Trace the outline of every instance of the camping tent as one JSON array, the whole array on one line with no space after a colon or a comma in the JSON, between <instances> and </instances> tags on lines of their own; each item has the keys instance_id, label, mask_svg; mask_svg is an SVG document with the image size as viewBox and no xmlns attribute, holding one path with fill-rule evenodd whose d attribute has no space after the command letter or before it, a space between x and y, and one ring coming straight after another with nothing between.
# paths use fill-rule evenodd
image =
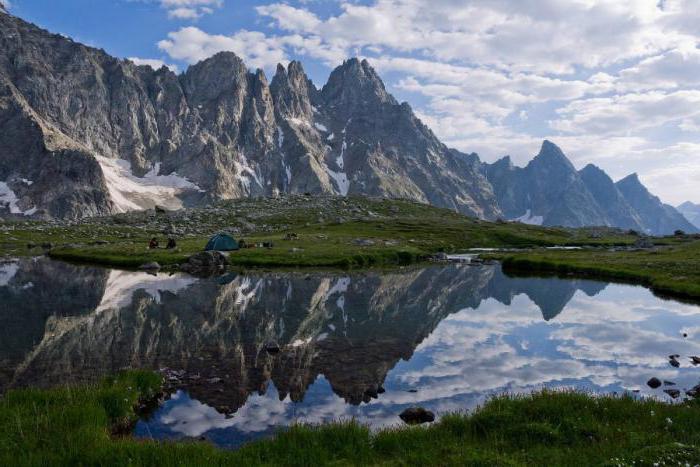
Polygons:
<instances>
[{"instance_id":1,"label":"camping tent","mask_svg":"<svg viewBox=\"0 0 700 467\"><path fill-rule=\"evenodd\" d=\"M211 237L205 248L206 251L227 251L238 250L239 248L238 242L232 237L230 235L223 233L219 233Z\"/></svg>"}]
</instances>

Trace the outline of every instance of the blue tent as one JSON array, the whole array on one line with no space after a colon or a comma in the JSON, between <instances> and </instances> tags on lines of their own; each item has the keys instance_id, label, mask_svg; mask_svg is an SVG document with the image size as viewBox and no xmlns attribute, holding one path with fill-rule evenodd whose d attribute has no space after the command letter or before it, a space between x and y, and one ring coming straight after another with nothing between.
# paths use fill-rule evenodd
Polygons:
<instances>
[{"instance_id":1,"label":"blue tent","mask_svg":"<svg viewBox=\"0 0 700 467\"><path fill-rule=\"evenodd\" d=\"M239 244L234 238L227 234L223 233L219 233L211 237L205 248L205 251L231 251L239 249Z\"/></svg>"}]
</instances>

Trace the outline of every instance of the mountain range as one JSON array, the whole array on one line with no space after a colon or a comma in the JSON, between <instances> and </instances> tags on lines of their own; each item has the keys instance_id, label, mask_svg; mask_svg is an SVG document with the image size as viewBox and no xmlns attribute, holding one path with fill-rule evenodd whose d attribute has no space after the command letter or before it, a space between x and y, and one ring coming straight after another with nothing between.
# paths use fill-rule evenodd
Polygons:
<instances>
[{"instance_id":1,"label":"mountain range","mask_svg":"<svg viewBox=\"0 0 700 467\"><path fill-rule=\"evenodd\" d=\"M685 216L695 227L700 228L700 205L687 201L677 207L677 210Z\"/></svg>"},{"instance_id":2,"label":"mountain range","mask_svg":"<svg viewBox=\"0 0 700 467\"><path fill-rule=\"evenodd\" d=\"M334 70L321 90L313 84L298 61L278 66L270 83L262 70L250 71L239 57L229 52L218 53L178 75L165 67L157 70L114 57L60 35L50 33L5 12L0 12L0 161L0 216L9 217L79 218L161 206L172 209L226 199L296 193L316 193L404 198L431 204L488 220L502 218L546 225L578 226L614 226L654 234L668 234L675 230L698 231L677 210L650 194L634 175L614 184L603 171L591 165L578 172L558 147L546 140L539 154L524 168L515 167L507 157L493 164L482 163L476 154L465 154L447 147L418 119L408 104L397 102L367 60L350 59Z\"/></svg>"}]
</instances>

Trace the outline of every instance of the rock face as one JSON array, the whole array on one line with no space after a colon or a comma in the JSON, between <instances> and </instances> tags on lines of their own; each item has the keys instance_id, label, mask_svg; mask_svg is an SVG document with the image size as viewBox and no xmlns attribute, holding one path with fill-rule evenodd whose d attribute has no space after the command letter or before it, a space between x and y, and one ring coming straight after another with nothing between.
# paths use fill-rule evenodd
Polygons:
<instances>
[{"instance_id":1,"label":"rock face","mask_svg":"<svg viewBox=\"0 0 700 467\"><path fill-rule=\"evenodd\" d=\"M485 171L494 188L500 207L507 218L538 225L560 225L574 227L593 225L607 225L605 217L575 168L558 147L549 141L545 141L538 155L524 168L515 167L507 157L490 165L486 165Z\"/></svg>"},{"instance_id":2,"label":"rock face","mask_svg":"<svg viewBox=\"0 0 700 467\"><path fill-rule=\"evenodd\" d=\"M0 195L6 215L39 215L72 218L160 206L172 209L209 200L290 193L364 194L408 198L455 209L463 213L493 219L501 215L489 184L477 168L449 150L416 118L408 104L399 104L386 90L380 78L366 61L348 60L332 73L327 84L318 91L297 61L285 68L280 65L270 84L261 70L250 72L240 58L231 53L220 53L195 65L179 76L165 68L155 70L126 61L45 31L3 12L0 16L0 155Z\"/></svg>"},{"instance_id":3,"label":"rock face","mask_svg":"<svg viewBox=\"0 0 700 467\"><path fill-rule=\"evenodd\" d=\"M688 201L684 203L677 207L677 210L696 227L700 229L700 205L692 203Z\"/></svg>"},{"instance_id":4,"label":"rock face","mask_svg":"<svg viewBox=\"0 0 700 467\"><path fill-rule=\"evenodd\" d=\"M633 174L615 183L617 187L631 206L633 207L638 214L647 232L654 234L669 234L679 229L689 233L694 233L699 230L694 226L680 213L676 209L669 205L662 203L660 199L649 192L640 181L637 174Z\"/></svg>"},{"instance_id":5,"label":"rock face","mask_svg":"<svg viewBox=\"0 0 700 467\"><path fill-rule=\"evenodd\" d=\"M688 232L698 232L675 208L664 204L644 187L635 175L626 178L615 184L602 169L590 164L579 172L559 148L549 141L545 141L538 155L524 168L514 166L508 156L492 164L483 164L481 169L492 185L498 204L506 218L531 224L568 227L605 226L637 230L647 234L658 235L671 234L678 229Z\"/></svg>"},{"instance_id":6,"label":"rock face","mask_svg":"<svg viewBox=\"0 0 700 467\"><path fill-rule=\"evenodd\" d=\"M601 169L594 165L590 164L585 167L579 173L585 185L593 196L595 200L602 210L606 217L607 225L640 231L646 230L643 223L635 209L630 205L609 176Z\"/></svg>"}]
</instances>

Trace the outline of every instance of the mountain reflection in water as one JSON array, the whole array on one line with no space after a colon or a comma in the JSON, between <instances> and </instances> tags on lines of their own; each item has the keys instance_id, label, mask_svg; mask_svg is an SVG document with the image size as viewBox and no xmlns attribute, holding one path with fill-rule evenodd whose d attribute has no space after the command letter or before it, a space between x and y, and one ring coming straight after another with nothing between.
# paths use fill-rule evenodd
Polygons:
<instances>
[{"instance_id":1,"label":"mountain reflection in water","mask_svg":"<svg viewBox=\"0 0 700 467\"><path fill-rule=\"evenodd\" d=\"M156 275L75 266L41 259L0 263L0 391L15 387L89 381L123 368L166 369L174 395L149 419L138 423L137 435L171 438L203 435L222 446L233 447L297 421L318 422L352 417L376 427L398 423L397 414L410 405L420 405L440 413L471 408L492 393L529 391L544 386L575 387L608 392L629 389L652 393L643 383L652 376L675 381L679 388L696 385L700 376L685 360L678 370L667 365L668 354L699 355L700 307L658 299L644 288L581 280L507 277L498 266L453 265L384 273L255 273L202 280L182 275ZM273 342L281 348L278 353L269 353L264 347Z\"/></svg>"}]
</instances>

